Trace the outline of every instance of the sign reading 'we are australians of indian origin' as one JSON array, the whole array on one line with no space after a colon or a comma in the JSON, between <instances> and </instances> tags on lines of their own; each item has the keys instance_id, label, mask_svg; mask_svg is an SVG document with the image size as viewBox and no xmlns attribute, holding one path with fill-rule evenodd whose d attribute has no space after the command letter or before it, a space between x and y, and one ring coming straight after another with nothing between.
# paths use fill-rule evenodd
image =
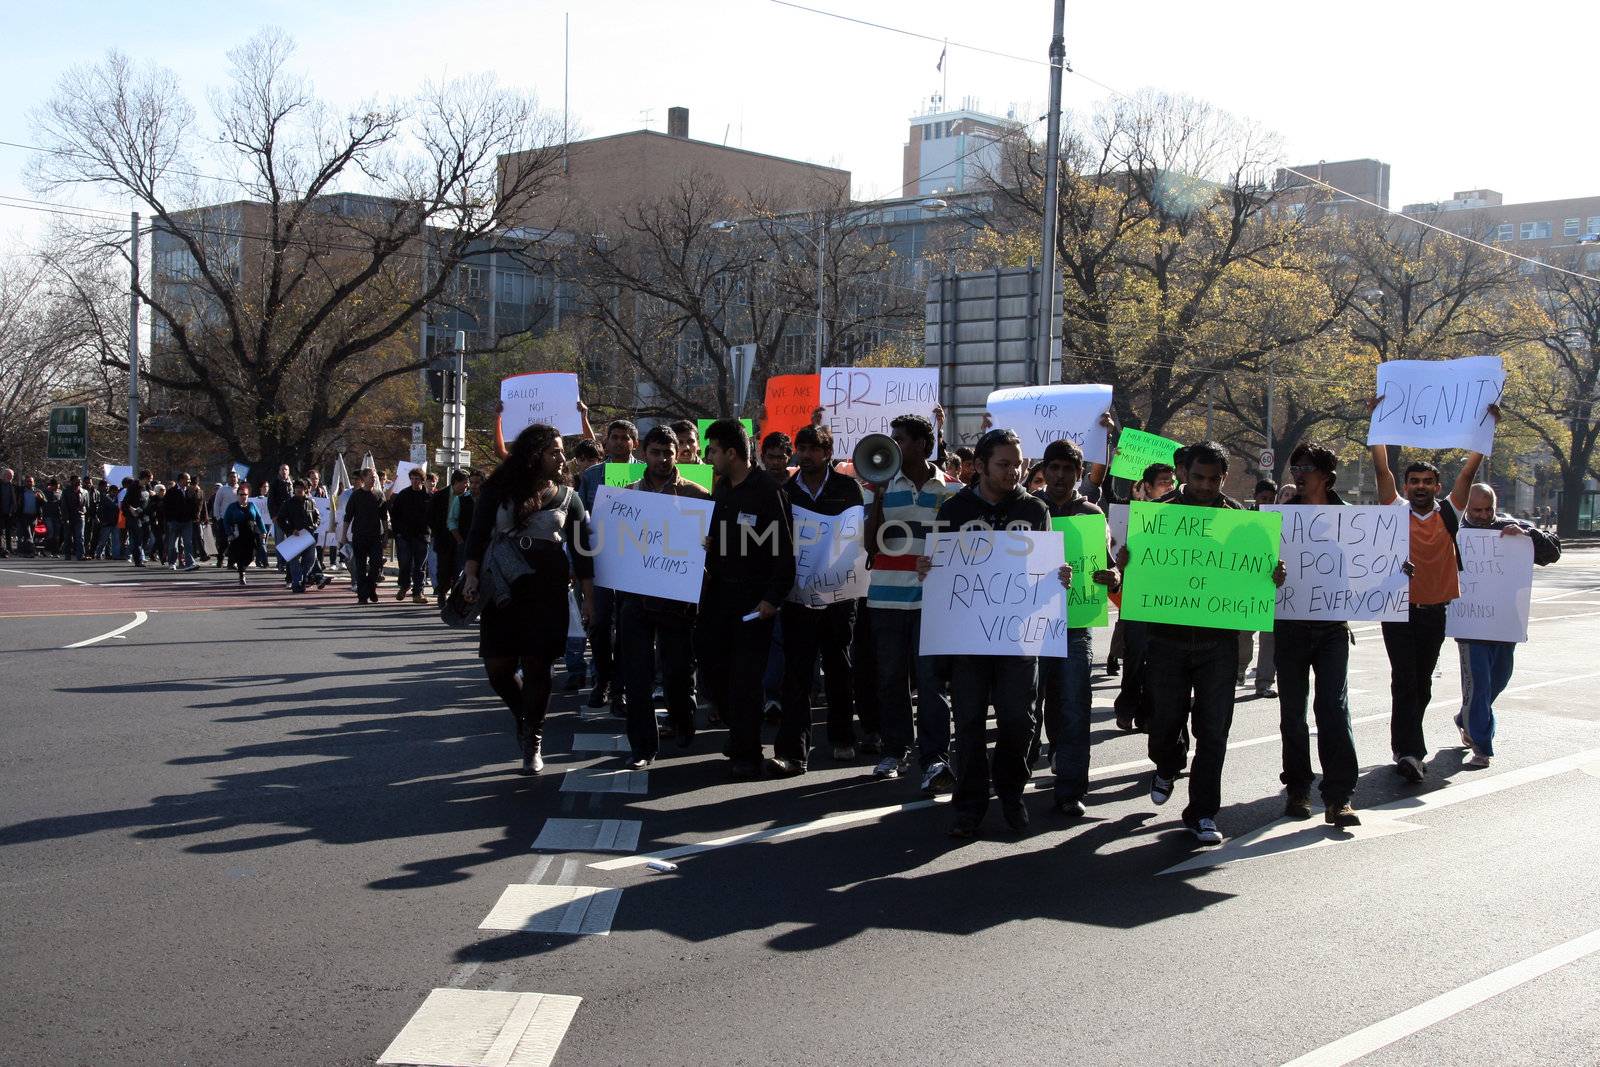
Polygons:
<instances>
[{"instance_id":1,"label":"sign reading 'we are australians of indian origin'","mask_svg":"<svg viewBox=\"0 0 1600 1067\"><path fill-rule=\"evenodd\" d=\"M1282 515L1275 512L1143 502L1130 504L1128 539L1129 563L1123 579L1122 616L1131 620L1237 630L1268 631L1273 627L1276 590L1272 576L1278 562Z\"/></svg>"}]
</instances>

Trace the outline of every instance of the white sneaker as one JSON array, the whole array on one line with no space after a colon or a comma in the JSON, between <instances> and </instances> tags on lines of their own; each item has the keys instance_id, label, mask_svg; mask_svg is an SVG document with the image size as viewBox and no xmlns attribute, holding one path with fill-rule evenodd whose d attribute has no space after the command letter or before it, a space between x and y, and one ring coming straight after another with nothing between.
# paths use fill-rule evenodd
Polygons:
<instances>
[{"instance_id":1,"label":"white sneaker","mask_svg":"<svg viewBox=\"0 0 1600 1067\"><path fill-rule=\"evenodd\" d=\"M1466 758L1464 762L1464 766L1476 768L1488 768L1491 764L1491 757L1475 751L1471 755Z\"/></svg>"},{"instance_id":2,"label":"white sneaker","mask_svg":"<svg viewBox=\"0 0 1600 1067\"><path fill-rule=\"evenodd\" d=\"M1458 727L1460 739L1462 747L1470 749L1474 746L1467 730L1463 727Z\"/></svg>"},{"instance_id":3,"label":"white sneaker","mask_svg":"<svg viewBox=\"0 0 1600 1067\"><path fill-rule=\"evenodd\" d=\"M1157 806L1163 805L1170 799L1174 785L1173 781L1162 777L1158 773L1153 775L1150 796L1152 803Z\"/></svg>"},{"instance_id":4,"label":"white sneaker","mask_svg":"<svg viewBox=\"0 0 1600 1067\"><path fill-rule=\"evenodd\" d=\"M1201 818L1194 824L1185 823L1186 826L1199 843L1209 845L1222 844L1223 836L1212 818Z\"/></svg>"},{"instance_id":5,"label":"white sneaker","mask_svg":"<svg viewBox=\"0 0 1600 1067\"><path fill-rule=\"evenodd\" d=\"M531 762L532 769L535 774L542 772L545 767L545 762L542 756L542 743L536 743L533 747Z\"/></svg>"},{"instance_id":6,"label":"white sneaker","mask_svg":"<svg viewBox=\"0 0 1600 1067\"><path fill-rule=\"evenodd\" d=\"M923 775L920 785L921 792L933 794L950 792L954 787L955 781L954 776L948 764L941 760L937 760L929 764Z\"/></svg>"},{"instance_id":7,"label":"white sneaker","mask_svg":"<svg viewBox=\"0 0 1600 1067\"><path fill-rule=\"evenodd\" d=\"M872 772L873 777L881 779L887 779L899 777L905 767L905 761L892 756L885 756L874 768Z\"/></svg>"}]
</instances>

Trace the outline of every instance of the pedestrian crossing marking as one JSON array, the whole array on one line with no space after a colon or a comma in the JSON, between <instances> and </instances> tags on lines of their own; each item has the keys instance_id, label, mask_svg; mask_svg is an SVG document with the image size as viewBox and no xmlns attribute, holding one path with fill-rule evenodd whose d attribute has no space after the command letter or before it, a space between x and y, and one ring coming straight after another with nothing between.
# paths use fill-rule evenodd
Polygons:
<instances>
[{"instance_id":1,"label":"pedestrian crossing marking","mask_svg":"<svg viewBox=\"0 0 1600 1067\"><path fill-rule=\"evenodd\" d=\"M381 1065L420 1065L424 1067L549 1067L581 1002L580 996L435 988L376 1062Z\"/></svg>"},{"instance_id":2,"label":"pedestrian crossing marking","mask_svg":"<svg viewBox=\"0 0 1600 1067\"><path fill-rule=\"evenodd\" d=\"M593 733L576 733L571 747L574 752L630 752L630 745L625 735Z\"/></svg>"},{"instance_id":3,"label":"pedestrian crossing marking","mask_svg":"<svg viewBox=\"0 0 1600 1067\"><path fill-rule=\"evenodd\" d=\"M648 771L590 767L573 769L565 773L560 788L561 792L618 793L641 795L647 791Z\"/></svg>"},{"instance_id":4,"label":"pedestrian crossing marking","mask_svg":"<svg viewBox=\"0 0 1600 1067\"><path fill-rule=\"evenodd\" d=\"M478 929L580 935L608 935L622 893L621 889L574 885L518 883L507 886Z\"/></svg>"},{"instance_id":5,"label":"pedestrian crossing marking","mask_svg":"<svg viewBox=\"0 0 1600 1067\"><path fill-rule=\"evenodd\" d=\"M642 824L637 820L549 818L545 823L533 845L532 850L565 851L630 852L637 850Z\"/></svg>"}]
</instances>

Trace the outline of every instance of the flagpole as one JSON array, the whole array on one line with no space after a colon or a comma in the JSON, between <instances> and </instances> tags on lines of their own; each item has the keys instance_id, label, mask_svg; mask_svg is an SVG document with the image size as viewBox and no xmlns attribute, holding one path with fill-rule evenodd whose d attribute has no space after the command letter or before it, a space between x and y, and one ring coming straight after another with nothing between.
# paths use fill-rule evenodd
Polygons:
<instances>
[{"instance_id":1,"label":"flagpole","mask_svg":"<svg viewBox=\"0 0 1600 1067\"><path fill-rule=\"evenodd\" d=\"M949 111L947 55L948 49L948 39L944 39L940 60L940 67L943 77L941 93L941 100L942 110Z\"/></svg>"}]
</instances>

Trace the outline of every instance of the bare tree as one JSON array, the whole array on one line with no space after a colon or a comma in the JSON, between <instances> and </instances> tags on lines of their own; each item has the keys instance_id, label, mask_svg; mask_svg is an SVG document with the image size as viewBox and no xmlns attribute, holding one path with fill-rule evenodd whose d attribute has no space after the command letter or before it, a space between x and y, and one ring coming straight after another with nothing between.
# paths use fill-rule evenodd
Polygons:
<instances>
[{"instance_id":1,"label":"bare tree","mask_svg":"<svg viewBox=\"0 0 1600 1067\"><path fill-rule=\"evenodd\" d=\"M318 99L290 66L293 44L277 31L264 31L231 53L231 82L211 95L209 127L185 101L176 75L111 53L99 64L69 72L35 119L45 152L36 162L33 179L43 190L78 184L124 190L151 213L154 269L137 288L151 315L152 357L144 373L157 399L213 436L239 461L302 466L316 454L377 388L422 366L419 319L429 305L448 299L463 260L498 248L535 256L537 240L508 230L545 187L558 162L557 127L525 94L501 88L487 77L427 86L408 103L367 103L343 115ZM501 176L498 158L516 151L523 164ZM110 367L127 369L119 346L101 352ZM127 257L113 235L101 233L99 247Z\"/></svg>"}]
</instances>

